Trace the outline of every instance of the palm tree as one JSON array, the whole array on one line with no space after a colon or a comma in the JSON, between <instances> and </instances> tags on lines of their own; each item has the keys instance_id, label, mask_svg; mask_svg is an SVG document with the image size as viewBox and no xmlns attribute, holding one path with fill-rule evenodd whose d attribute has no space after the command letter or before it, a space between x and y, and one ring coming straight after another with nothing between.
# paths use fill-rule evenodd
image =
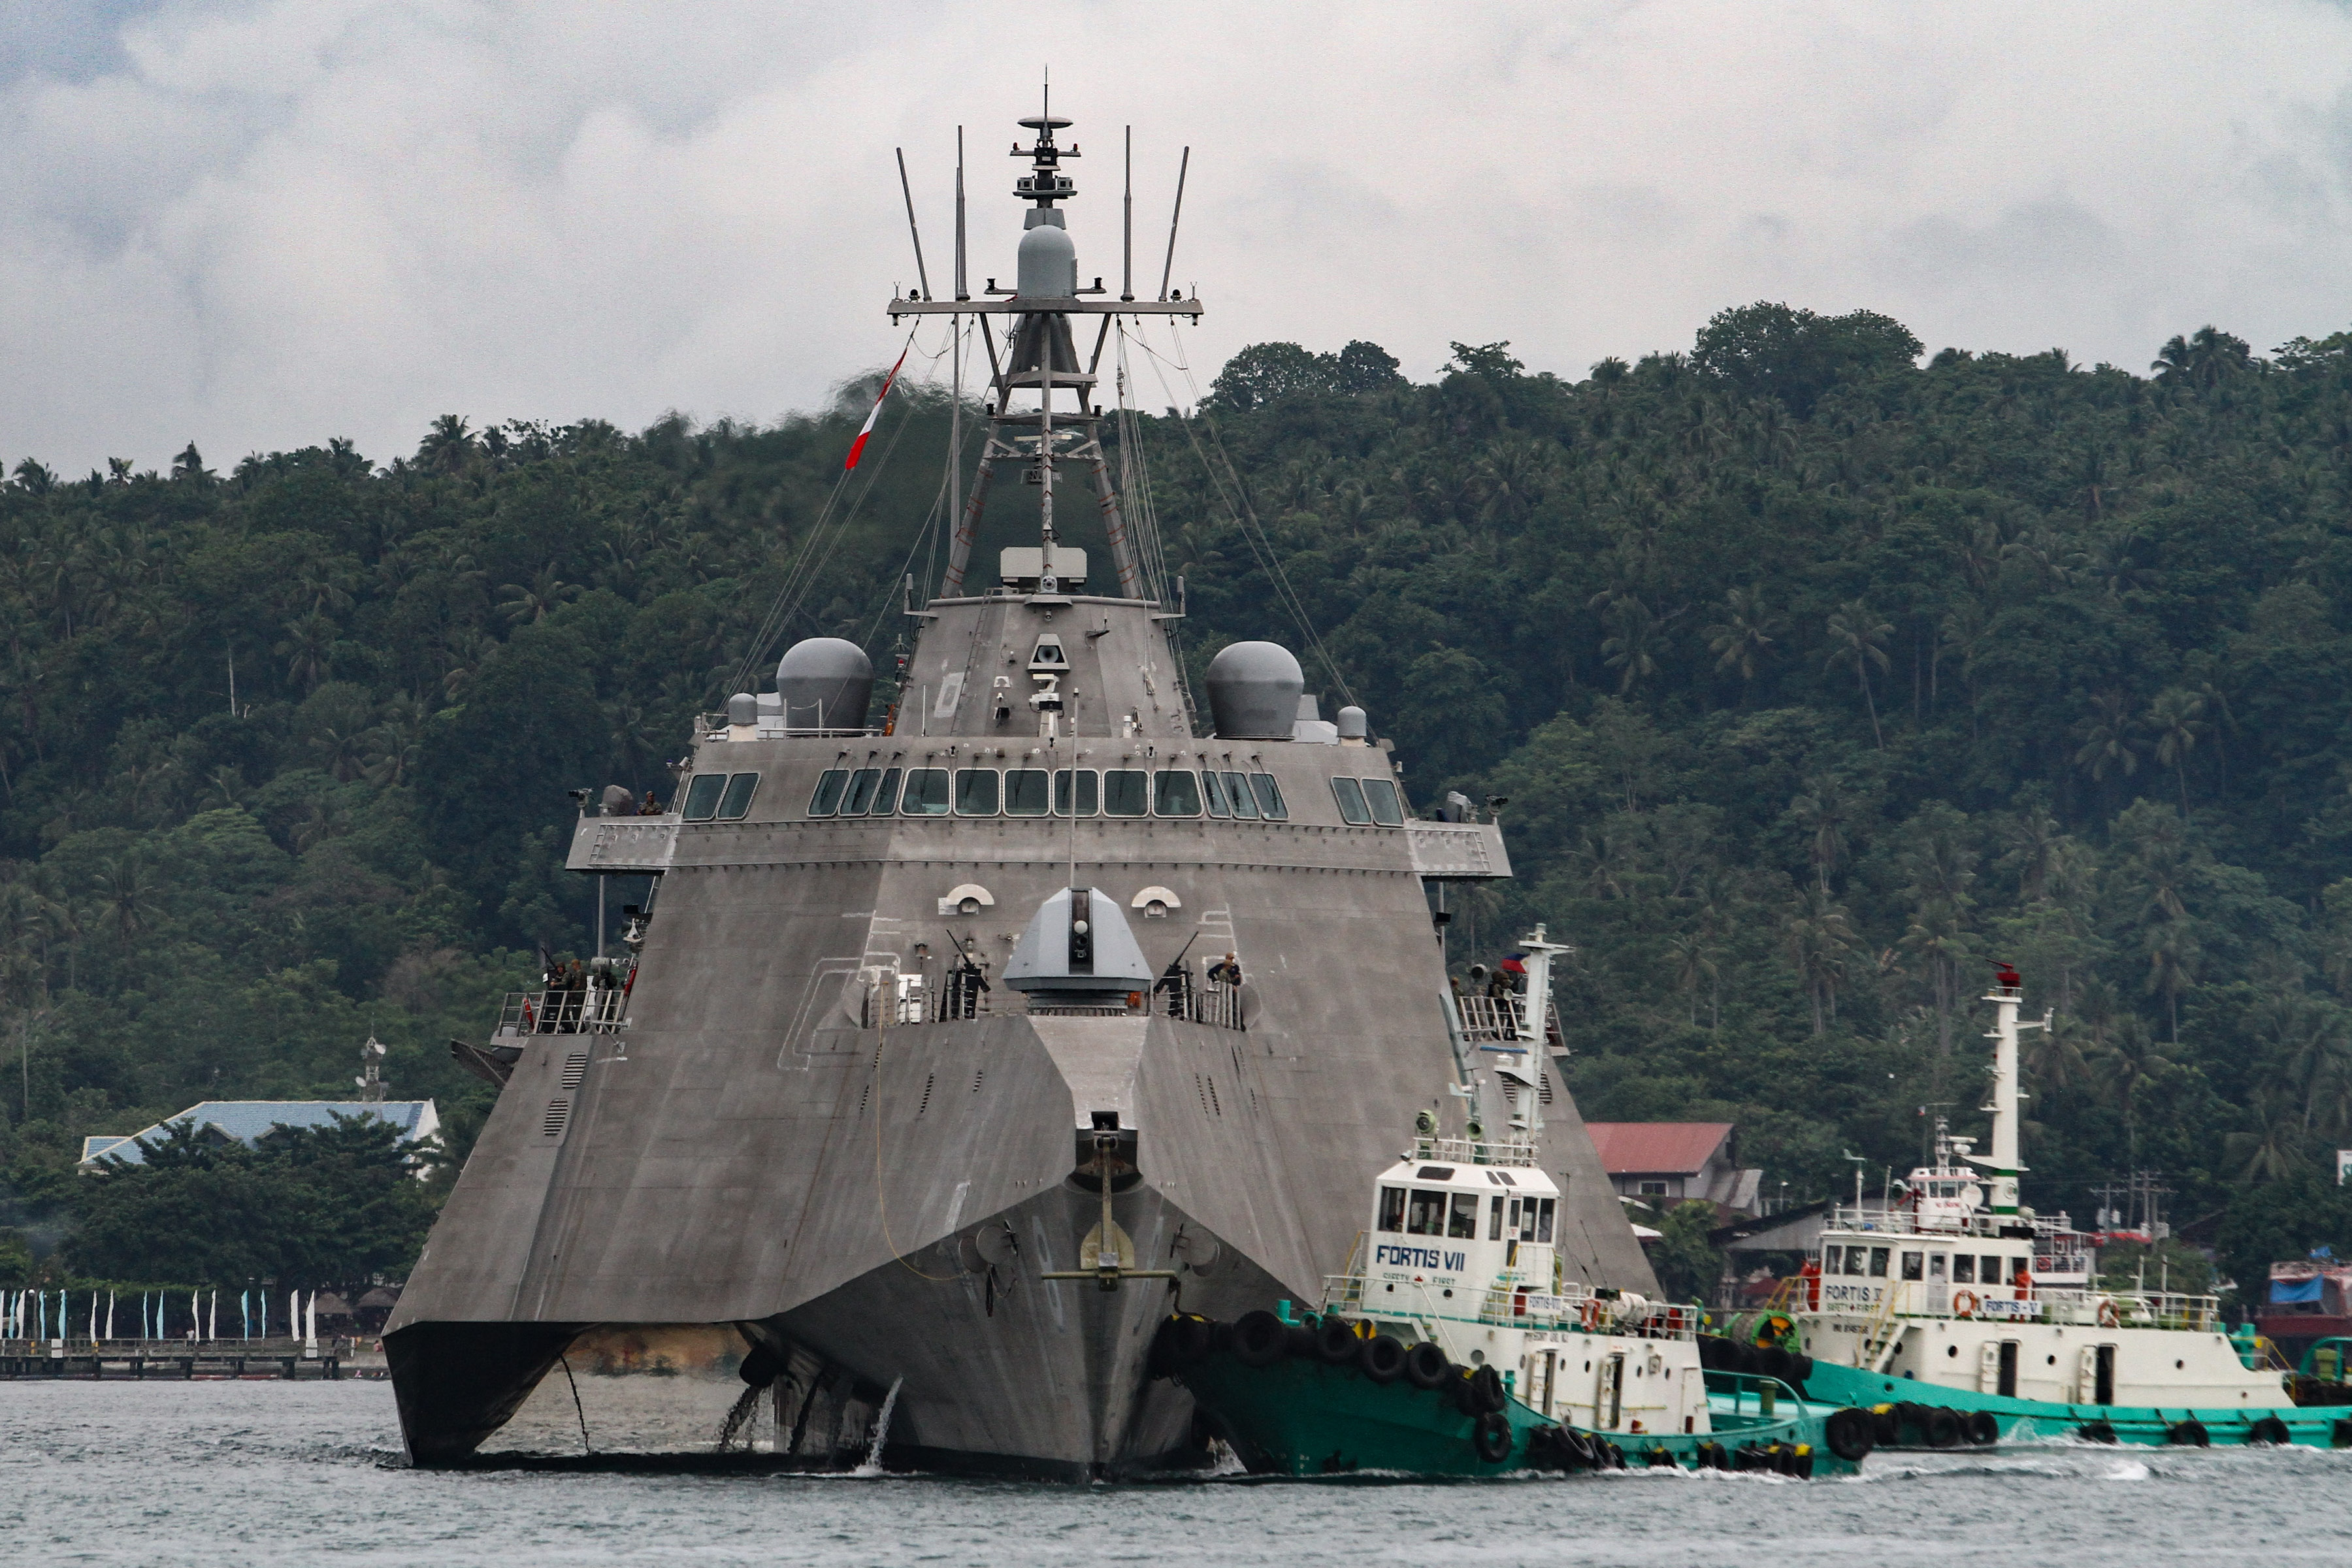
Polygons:
<instances>
[{"instance_id":1,"label":"palm tree","mask_svg":"<svg viewBox=\"0 0 2352 1568\"><path fill-rule=\"evenodd\" d=\"M1714 984L1719 977L1718 954L1702 932L1689 932L1672 939L1668 946L1677 988L1685 993L1689 1002L1689 1018L1696 1026L1696 993L1703 980ZM1719 1025L1719 1008L1711 1005L1711 1029Z\"/></svg>"},{"instance_id":2,"label":"palm tree","mask_svg":"<svg viewBox=\"0 0 2352 1568\"><path fill-rule=\"evenodd\" d=\"M1843 984L1853 935L1845 910L1815 889L1793 906L1784 928L1784 947L1811 1004L1812 1033L1817 1037L1826 1033L1826 1019L1834 1019L1835 994Z\"/></svg>"},{"instance_id":3,"label":"palm tree","mask_svg":"<svg viewBox=\"0 0 2352 1568\"><path fill-rule=\"evenodd\" d=\"M2185 761L2190 752L2210 725L2202 718L2206 700L2192 689L2173 686L2159 693L2149 707L2144 723L2146 729L2156 736L2156 755L2160 765L2174 767L2179 784L2182 814L2189 812L2185 786Z\"/></svg>"},{"instance_id":4,"label":"palm tree","mask_svg":"<svg viewBox=\"0 0 2352 1568\"><path fill-rule=\"evenodd\" d=\"M2074 755L2074 764L2090 772L2095 783L2103 782L2110 766L2127 777L2137 771L2141 745L2136 737L2138 722L2131 716L2126 693L2112 689L2095 699L2092 715L2077 724L2076 732L2084 741Z\"/></svg>"},{"instance_id":5,"label":"palm tree","mask_svg":"<svg viewBox=\"0 0 2352 1568\"><path fill-rule=\"evenodd\" d=\"M1854 669L1864 698L1878 750L1885 749L1868 674L1873 664L1884 671L1890 664L1882 644L1894 629L1892 624L1882 619L1859 597L1830 617L1827 629L1832 647L1824 667L1848 665Z\"/></svg>"},{"instance_id":6,"label":"palm tree","mask_svg":"<svg viewBox=\"0 0 2352 1568\"><path fill-rule=\"evenodd\" d=\"M1619 695L1628 694L1641 680L1656 673L1657 664L1649 648L1656 628L1655 618L1640 599L1629 594L1615 600L1607 610L1607 618L1614 632L1601 643L1606 666L1622 670L1618 685Z\"/></svg>"},{"instance_id":7,"label":"palm tree","mask_svg":"<svg viewBox=\"0 0 2352 1568\"><path fill-rule=\"evenodd\" d=\"M1752 681L1759 665L1775 641L1772 632L1778 628L1768 614L1764 591L1760 585L1733 589L1727 594L1728 613L1724 622L1707 628L1710 650L1717 655L1717 670L1738 670L1744 686Z\"/></svg>"},{"instance_id":8,"label":"palm tree","mask_svg":"<svg viewBox=\"0 0 2352 1568\"><path fill-rule=\"evenodd\" d=\"M1825 773L1805 781L1810 793L1793 799L1790 809L1808 834L1808 857L1815 871L1816 888L1827 893L1831 875L1835 871L1846 847L1843 830L1847 821L1848 805L1834 777Z\"/></svg>"},{"instance_id":9,"label":"palm tree","mask_svg":"<svg viewBox=\"0 0 2352 1568\"><path fill-rule=\"evenodd\" d=\"M538 622L564 603L579 598L585 591L581 585L565 583L557 578L552 562L539 569L529 584L504 584L499 591L509 596L497 606L510 623Z\"/></svg>"},{"instance_id":10,"label":"palm tree","mask_svg":"<svg viewBox=\"0 0 2352 1568\"><path fill-rule=\"evenodd\" d=\"M417 454L419 463L431 469L446 474L455 474L462 471L474 456L476 448L466 418L456 415L445 415L436 418Z\"/></svg>"},{"instance_id":11,"label":"palm tree","mask_svg":"<svg viewBox=\"0 0 2352 1568\"><path fill-rule=\"evenodd\" d=\"M2226 1156L2240 1165L2240 1180L2256 1184L2281 1179L2292 1174L2305 1163L2306 1137L2296 1119L2290 1098L2276 1086L2265 1086L2256 1090L2247 1110L2253 1125L2250 1130L2231 1132L2223 1139Z\"/></svg>"},{"instance_id":12,"label":"palm tree","mask_svg":"<svg viewBox=\"0 0 2352 1568\"><path fill-rule=\"evenodd\" d=\"M307 693L313 690L328 678L338 632L334 623L322 614L315 611L284 625L289 637L277 645L275 652L289 658L289 677Z\"/></svg>"},{"instance_id":13,"label":"palm tree","mask_svg":"<svg viewBox=\"0 0 2352 1568\"><path fill-rule=\"evenodd\" d=\"M2149 965L2145 989L2164 998L2168 1013L2170 1044L2179 1045L2179 998L2181 993L2195 986L2196 966L2201 955L2198 945L2185 921L2173 921L2149 927L2144 939Z\"/></svg>"},{"instance_id":14,"label":"palm tree","mask_svg":"<svg viewBox=\"0 0 2352 1568\"><path fill-rule=\"evenodd\" d=\"M143 876L143 866L136 855L127 854L107 859L94 879L94 887L103 903L101 918L127 941L134 938L146 929L157 908Z\"/></svg>"},{"instance_id":15,"label":"palm tree","mask_svg":"<svg viewBox=\"0 0 2352 1568\"><path fill-rule=\"evenodd\" d=\"M2150 1082L2174 1065L2159 1045L2155 1042L2144 1020L2136 1015L2126 1015L2119 1018L2112 1037L2097 1056L2095 1063L2124 1120L2131 1158L2137 1163L2137 1115L2141 1096Z\"/></svg>"}]
</instances>

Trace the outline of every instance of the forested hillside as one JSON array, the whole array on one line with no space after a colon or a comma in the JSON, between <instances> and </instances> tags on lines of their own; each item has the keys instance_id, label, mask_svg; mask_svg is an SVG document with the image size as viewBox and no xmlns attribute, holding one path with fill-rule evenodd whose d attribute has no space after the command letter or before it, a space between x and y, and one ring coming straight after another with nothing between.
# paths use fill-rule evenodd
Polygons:
<instances>
[{"instance_id":1,"label":"forested hillside","mask_svg":"<svg viewBox=\"0 0 2352 1568\"><path fill-rule=\"evenodd\" d=\"M1581 1106L1591 1118L1730 1120L1791 1201L1916 1159L1926 1106L1979 1131L1989 962L2012 960L2057 1028L2030 1040L2029 1201L2089 1215L2091 1185L2137 1168L2161 1171L2176 1222L2207 1217L2231 1267L2352 1233L2327 1154L2352 1123L2352 335L2287 344L2267 360L2211 328L2165 345L2152 372L1948 349L1928 360L1897 322L1755 307L1719 315L1694 348L1562 379L1470 344L1433 384L1410 384L1369 343L1328 354L1261 344L1228 364L1196 419L1134 422L1171 572L1186 577L1192 668L1228 639L1268 635L1299 648L1328 704L1352 696L1395 743L1415 801L1499 796L1520 879L1455 907L1454 955L1491 959L1538 919L1582 950L1559 987ZM0 494L0 1037L12 1058L0 1123L12 1216L45 1239L69 1227L79 1134L130 1130L198 1098L340 1094L371 1031L387 1042L393 1093L437 1096L462 1142L483 1103L442 1052L551 948L588 942L587 888L554 868L574 786L666 784L691 715L720 700L781 589L793 609L783 636L847 635L891 667L901 574L933 572L948 405L929 392L900 395L858 475L835 482L871 380L827 414L772 427L435 426L415 453L379 468L341 443L212 468L192 447L168 471L59 476L26 458Z\"/></svg>"}]
</instances>

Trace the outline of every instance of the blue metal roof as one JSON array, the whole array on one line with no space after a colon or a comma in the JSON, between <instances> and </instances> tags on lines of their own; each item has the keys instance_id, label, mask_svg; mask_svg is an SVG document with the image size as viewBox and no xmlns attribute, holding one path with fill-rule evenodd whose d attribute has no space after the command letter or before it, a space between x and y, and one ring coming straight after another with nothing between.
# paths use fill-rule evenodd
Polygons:
<instances>
[{"instance_id":1,"label":"blue metal roof","mask_svg":"<svg viewBox=\"0 0 2352 1568\"><path fill-rule=\"evenodd\" d=\"M327 1125L333 1116L373 1116L392 1122L410 1140L430 1135L439 1125L433 1100L405 1101L205 1101L127 1137L101 1135L85 1139L83 1163L108 1158L133 1164L144 1163L140 1140L161 1140L173 1125L191 1122L215 1127L226 1135L250 1145L276 1126L313 1127Z\"/></svg>"}]
</instances>

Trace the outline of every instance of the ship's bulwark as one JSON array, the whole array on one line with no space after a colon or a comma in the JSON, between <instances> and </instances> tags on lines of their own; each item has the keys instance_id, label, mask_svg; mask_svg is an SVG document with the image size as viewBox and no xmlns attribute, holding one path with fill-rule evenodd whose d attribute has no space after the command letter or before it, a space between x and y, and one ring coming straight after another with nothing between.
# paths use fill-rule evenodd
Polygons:
<instances>
[{"instance_id":1,"label":"ship's bulwark","mask_svg":"<svg viewBox=\"0 0 2352 1568\"><path fill-rule=\"evenodd\" d=\"M691 771L761 776L748 816L734 822L583 818L572 866L657 871L661 880L621 1033L530 1036L404 1294L389 1335L411 1454L424 1463L461 1458L552 1364L551 1342L588 1325L732 1321L790 1356L837 1404L899 1386L889 1441L921 1462L1059 1475L1116 1474L1183 1448L1190 1428L1182 1394L1145 1374L1150 1335L1172 1301L1166 1281L1129 1281L1115 1293L1038 1275L1076 1266L1100 1198L1077 1173L1098 1115L1135 1140L1136 1181L1113 1200L1138 1268L1179 1269L1184 1307L1228 1319L1279 1298L1311 1303L1357 1245L1371 1173L1391 1162L1423 1106L1460 1128L1424 877L1502 854L1493 831L1347 825L1329 780L1388 775L1387 754L1366 745L1197 738L1166 674L1166 647L1145 604L1040 596L934 602L897 735L700 737ZM989 1017L875 1028L899 975L921 975L933 1005L951 942L974 939L998 977L1034 910L1072 881L1099 889L1124 911L1152 967L1235 953L1245 974L1241 1029L1162 1017L1031 1016L999 981ZM811 816L821 773L873 767L1217 769L1277 780L1289 819ZM1550 1082L1545 1165L1561 1178L1563 1260L1591 1283L1654 1289L1654 1282L1568 1096ZM1045 741L1034 716L991 685L1049 629L1068 635L1068 733ZM1501 1085L1482 1070L1490 1121L1507 1114ZM599 1451L629 1447L627 1433L601 1433Z\"/></svg>"}]
</instances>

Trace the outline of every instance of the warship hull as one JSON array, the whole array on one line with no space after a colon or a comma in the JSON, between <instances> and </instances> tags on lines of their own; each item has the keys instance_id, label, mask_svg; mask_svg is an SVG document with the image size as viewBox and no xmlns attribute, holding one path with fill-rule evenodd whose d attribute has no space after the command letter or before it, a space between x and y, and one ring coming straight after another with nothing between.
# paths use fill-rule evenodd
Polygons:
<instances>
[{"instance_id":1,"label":"warship hull","mask_svg":"<svg viewBox=\"0 0 2352 1568\"><path fill-rule=\"evenodd\" d=\"M516 1006L492 1047L465 1049L504 1086L387 1330L407 1446L418 1463L460 1462L499 1428L581 1331L632 1324L733 1323L775 1383L775 1447L818 1463L853 1450L889 1404L885 1459L1075 1478L1119 1473L1198 1454L1188 1396L1145 1371L1152 1334L1173 1308L1232 1316L1268 1299L1314 1300L1357 1243L1361 1173L1391 1160L1420 1110L1459 1123L1468 1104L1544 1097L1543 1159L1562 1187L1561 1267L1591 1284L1655 1288L1607 1178L1541 1045L1463 1049L1431 888L1509 875L1496 823L1413 819L1385 748L1314 717L1296 658L1267 643L1227 647L1208 670L1208 713L1192 706L1148 531L1130 531L1096 435L1095 365L1077 357L1072 319L1200 312L1198 300L1082 300L1058 203L1071 195L1048 116L1037 120L1017 298L893 301L893 315L955 315L960 365L973 317L1004 320L1003 355L990 339L992 432L936 597L908 612L918 633L885 721L868 725L871 664L854 644L810 638L785 654L772 694L740 694L698 729L667 812L645 816L627 796L578 821L567 864L583 874L652 879L607 989ZM990 472L1017 463L1040 493L1042 544L1003 550L990 586L967 585ZM1117 591L1086 594L1087 556L1055 522L1055 473L1088 475L1082 520ZM629 1447L629 1433L587 1433L600 1451Z\"/></svg>"}]
</instances>

